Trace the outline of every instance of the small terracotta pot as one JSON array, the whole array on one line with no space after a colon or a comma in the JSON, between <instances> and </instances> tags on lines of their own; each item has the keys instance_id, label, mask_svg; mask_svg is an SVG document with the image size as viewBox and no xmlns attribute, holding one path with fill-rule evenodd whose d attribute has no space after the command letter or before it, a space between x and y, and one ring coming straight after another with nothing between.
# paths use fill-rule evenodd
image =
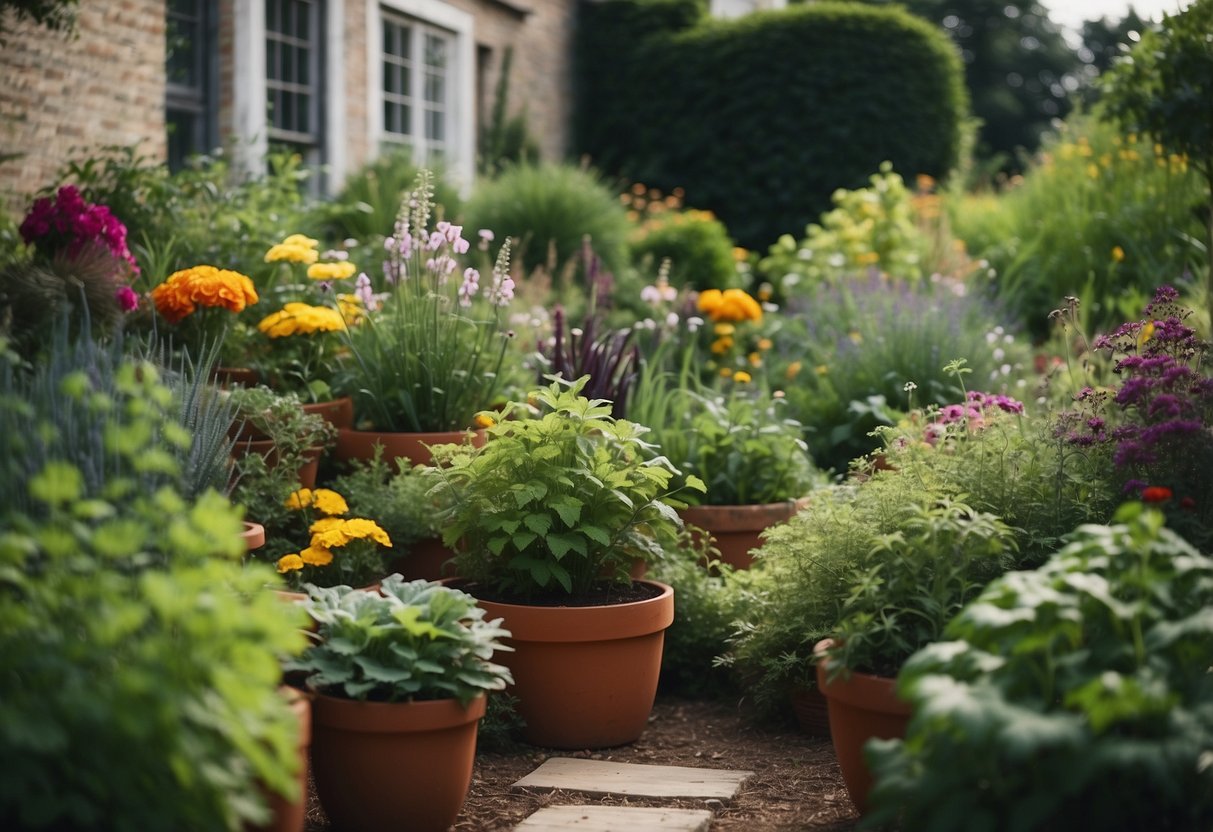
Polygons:
<instances>
[{"instance_id":1,"label":"small terracotta pot","mask_svg":"<svg viewBox=\"0 0 1213 832\"><path fill-rule=\"evenodd\" d=\"M309 698L296 688L284 687L282 691L298 721L300 730L298 747L299 761L299 772L297 776L297 796L293 801L276 792L266 791L267 801L272 814L271 820L263 826L249 827L249 832L303 832L305 827L308 792L308 778L309 748L311 741L311 704Z\"/></svg>"},{"instance_id":2,"label":"small terracotta pot","mask_svg":"<svg viewBox=\"0 0 1213 832\"><path fill-rule=\"evenodd\" d=\"M874 780L864 757L863 746L872 738L904 738L911 714L911 706L895 694L895 679L854 672L829 682L827 662L823 656L816 666L818 686L827 701L831 739L850 797L860 815L867 812L867 798ZM825 639L815 645L814 654L822 654L833 645L833 639Z\"/></svg>"},{"instance_id":3,"label":"small terracotta pot","mask_svg":"<svg viewBox=\"0 0 1213 832\"><path fill-rule=\"evenodd\" d=\"M255 522L243 521L243 530L240 536L245 545L246 551L251 551L265 545L266 539L264 526Z\"/></svg>"},{"instance_id":4,"label":"small terracotta pot","mask_svg":"<svg viewBox=\"0 0 1213 832\"><path fill-rule=\"evenodd\" d=\"M279 456L274 441L269 439L237 439L233 446L232 453L233 460L254 453L264 457L268 469L273 470L279 464ZM296 476L301 488L315 488L317 480L320 458L323 452L323 447L315 447L305 450L303 463L299 468Z\"/></svg>"},{"instance_id":5,"label":"small terracotta pot","mask_svg":"<svg viewBox=\"0 0 1213 832\"><path fill-rule=\"evenodd\" d=\"M419 433L398 433L341 429L338 433L335 456L338 461L369 460L373 458L376 445L383 445L383 458L391 467L394 472L398 472L397 458L407 457L412 465L429 465L433 459L427 446L438 444L469 442L475 447L481 447L485 440L484 430Z\"/></svg>"},{"instance_id":6,"label":"small terracotta pot","mask_svg":"<svg viewBox=\"0 0 1213 832\"><path fill-rule=\"evenodd\" d=\"M359 702L317 694L313 707L312 763L317 794L325 812L335 828L371 832L445 832L458 816L471 781L478 721L485 713L486 697L482 695L464 708L454 699L398 703Z\"/></svg>"},{"instance_id":7,"label":"small terracotta pot","mask_svg":"<svg viewBox=\"0 0 1213 832\"><path fill-rule=\"evenodd\" d=\"M518 713L527 722L522 734L526 742L547 747L569 749L605 748L635 742L644 731L656 695L665 631L673 621L674 595L672 587L653 581L641 581L662 590L656 598L614 605L551 607L478 601L489 619L504 618L503 624L513 635L504 641L516 650L493 658L511 669L515 683L508 691L519 699Z\"/></svg>"},{"instance_id":8,"label":"small terracotta pot","mask_svg":"<svg viewBox=\"0 0 1213 832\"><path fill-rule=\"evenodd\" d=\"M760 533L767 528L789 519L808 503L808 497L776 503L749 505L719 506L708 505L687 507L678 512L683 522L706 530L711 534L720 553L721 560L739 569L748 569L754 560L749 551L761 547Z\"/></svg>"},{"instance_id":9,"label":"small terracotta pot","mask_svg":"<svg viewBox=\"0 0 1213 832\"><path fill-rule=\"evenodd\" d=\"M332 400L303 404L302 408L305 413L319 415L335 427L339 429L352 427L354 418L353 400L349 397L342 397Z\"/></svg>"},{"instance_id":10,"label":"small terracotta pot","mask_svg":"<svg viewBox=\"0 0 1213 832\"><path fill-rule=\"evenodd\" d=\"M425 579L431 581L456 577L454 566L450 561L455 555L453 551L445 547L439 537L422 538L413 543L408 552L392 560L388 566L388 573L399 573L407 580Z\"/></svg>"},{"instance_id":11,"label":"small terracotta pot","mask_svg":"<svg viewBox=\"0 0 1213 832\"><path fill-rule=\"evenodd\" d=\"M236 386L254 387L260 382L260 373L253 368L239 367L214 367L211 377L214 382L225 389Z\"/></svg>"}]
</instances>

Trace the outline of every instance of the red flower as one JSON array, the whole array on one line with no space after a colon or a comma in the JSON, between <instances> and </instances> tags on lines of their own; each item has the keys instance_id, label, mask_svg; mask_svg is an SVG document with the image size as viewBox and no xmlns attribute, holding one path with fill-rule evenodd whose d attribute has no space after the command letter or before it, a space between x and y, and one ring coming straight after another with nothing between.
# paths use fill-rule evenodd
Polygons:
<instances>
[{"instance_id":1,"label":"red flower","mask_svg":"<svg viewBox=\"0 0 1213 832\"><path fill-rule=\"evenodd\" d=\"M1195 509L1196 505L1196 501L1191 496L1184 496L1180 502L1180 506L1185 510L1191 511Z\"/></svg>"},{"instance_id":2,"label":"red flower","mask_svg":"<svg viewBox=\"0 0 1213 832\"><path fill-rule=\"evenodd\" d=\"M1159 486L1150 486L1143 489L1141 493L1141 499L1146 503L1163 503L1169 501L1173 495L1171 489Z\"/></svg>"}]
</instances>

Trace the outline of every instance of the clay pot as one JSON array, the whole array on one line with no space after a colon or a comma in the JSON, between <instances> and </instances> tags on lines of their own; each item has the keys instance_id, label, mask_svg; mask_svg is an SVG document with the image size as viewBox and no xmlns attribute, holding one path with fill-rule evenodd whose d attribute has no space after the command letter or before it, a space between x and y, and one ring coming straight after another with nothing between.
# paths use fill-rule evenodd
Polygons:
<instances>
[{"instance_id":1,"label":"clay pot","mask_svg":"<svg viewBox=\"0 0 1213 832\"><path fill-rule=\"evenodd\" d=\"M632 743L642 735L655 699L666 628L673 622L674 596L672 587L653 581L640 581L661 591L657 597L641 601L602 606L531 606L479 600L489 619L501 618L513 637L503 641L516 649L493 659L509 667L516 683L508 691L519 700L517 710L526 723L521 736L529 743L547 747L569 749L604 748Z\"/></svg>"},{"instance_id":2,"label":"clay pot","mask_svg":"<svg viewBox=\"0 0 1213 832\"><path fill-rule=\"evenodd\" d=\"M388 573L399 573L407 580L425 579L431 581L455 577L454 565L448 562L456 553L445 547L439 537L420 539L412 544L407 553L392 560L388 566Z\"/></svg>"},{"instance_id":3,"label":"clay pot","mask_svg":"<svg viewBox=\"0 0 1213 832\"><path fill-rule=\"evenodd\" d=\"M265 545L266 539L264 526L255 522L243 521L243 530L240 535L247 551L251 551Z\"/></svg>"},{"instance_id":4,"label":"clay pot","mask_svg":"<svg viewBox=\"0 0 1213 832\"><path fill-rule=\"evenodd\" d=\"M486 698L483 694L464 708L454 699L397 703L360 702L317 694L313 707L312 764L317 795L334 828L364 832L445 832L458 816L471 781L478 721L485 714Z\"/></svg>"},{"instance_id":5,"label":"clay pot","mask_svg":"<svg viewBox=\"0 0 1213 832\"><path fill-rule=\"evenodd\" d=\"M266 790L266 796L272 816L270 821L263 826L249 827L248 832L302 832L305 828L308 788L308 768L312 721L310 700L301 691L285 686L282 691L298 721L300 730L298 747L299 761L299 771L296 779L297 795L295 799L289 800L279 793Z\"/></svg>"},{"instance_id":6,"label":"clay pot","mask_svg":"<svg viewBox=\"0 0 1213 832\"><path fill-rule=\"evenodd\" d=\"M255 369L243 367L215 367L212 371L211 379L221 387L226 389L235 386L254 387L260 382L260 373Z\"/></svg>"},{"instance_id":7,"label":"clay pot","mask_svg":"<svg viewBox=\"0 0 1213 832\"><path fill-rule=\"evenodd\" d=\"M761 547L760 533L767 528L787 520L808 504L808 497L797 500L755 505L716 506L709 505L691 506L678 511L683 522L706 530L711 534L720 553L720 560L739 569L748 569L753 561L750 551Z\"/></svg>"},{"instance_id":8,"label":"clay pot","mask_svg":"<svg viewBox=\"0 0 1213 832\"><path fill-rule=\"evenodd\" d=\"M305 413L319 415L335 427L339 429L352 427L354 419L354 411L352 399L348 397L342 397L333 400L303 404L302 408Z\"/></svg>"},{"instance_id":9,"label":"clay pot","mask_svg":"<svg viewBox=\"0 0 1213 832\"><path fill-rule=\"evenodd\" d=\"M457 431L418 433L399 433L340 429L334 454L338 461L369 460L373 458L376 445L383 445L383 458L395 473L399 471L396 460L406 456L412 465L430 465L432 458L428 446L438 444L469 442L475 447L481 447L485 440L484 431Z\"/></svg>"},{"instance_id":10,"label":"clay pot","mask_svg":"<svg viewBox=\"0 0 1213 832\"><path fill-rule=\"evenodd\" d=\"M831 740L851 799L860 816L867 812L867 799L873 779L863 754L864 743L873 738L904 738L911 714L911 706L895 694L895 679L854 672L829 682L827 661L823 657L817 664L818 687L827 699ZM832 646L834 640L826 639L815 644L814 654L822 654Z\"/></svg>"},{"instance_id":11,"label":"clay pot","mask_svg":"<svg viewBox=\"0 0 1213 832\"><path fill-rule=\"evenodd\" d=\"M256 453L265 459L267 467L272 470L278 465L279 457L274 441L269 439L241 439L236 440L232 449L232 459L237 459L247 454ZM320 459L324 449L318 446L306 450L303 463L298 470L297 479L301 488L315 488L317 480Z\"/></svg>"},{"instance_id":12,"label":"clay pot","mask_svg":"<svg viewBox=\"0 0 1213 832\"><path fill-rule=\"evenodd\" d=\"M816 685L805 684L793 690L789 698L794 715L801 731L810 736L826 738L830 737L830 732L827 701Z\"/></svg>"}]
</instances>

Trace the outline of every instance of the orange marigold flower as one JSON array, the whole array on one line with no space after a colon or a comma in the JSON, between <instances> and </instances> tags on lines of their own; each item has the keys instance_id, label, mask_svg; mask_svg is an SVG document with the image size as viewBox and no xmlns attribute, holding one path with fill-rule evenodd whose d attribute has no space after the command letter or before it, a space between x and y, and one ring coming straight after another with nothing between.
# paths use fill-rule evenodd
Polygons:
<instances>
[{"instance_id":1,"label":"orange marigold flower","mask_svg":"<svg viewBox=\"0 0 1213 832\"><path fill-rule=\"evenodd\" d=\"M233 313L239 313L247 306L257 303L259 299L251 279L245 275L231 270L222 270L206 264L174 272L161 284L152 290L151 295L158 312L168 321L175 324L194 312L197 306L224 308Z\"/></svg>"},{"instance_id":2,"label":"orange marigold flower","mask_svg":"<svg viewBox=\"0 0 1213 832\"><path fill-rule=\"evenodd\" d=\"M1167 502L1172 498L1173 494L1170 488L1159 486L1150 486L1143 489L1141 493L1141 498L1144 503L1157 504Z\"/></svg>"}]
</instances>

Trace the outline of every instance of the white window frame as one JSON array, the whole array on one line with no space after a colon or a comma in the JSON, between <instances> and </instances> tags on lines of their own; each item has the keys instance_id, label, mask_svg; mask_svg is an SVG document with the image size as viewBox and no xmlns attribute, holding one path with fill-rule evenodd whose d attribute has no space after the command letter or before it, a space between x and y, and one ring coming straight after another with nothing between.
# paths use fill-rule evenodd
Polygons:
<instances>
[{"instance_id":1,"label":"white window frame","mask_svg":"<svg viewBox=\"0 0 1213 832\"><path fill-rule=\"evenodd\" d=\"M234 0L233 83L232 97L234 130L239 141L234 151L236 165L246 173L260 173L268 149L267 82L265 69L266 53L265 0ZM344 60L344 0L326 0L322 31L327 58L322 79L326 104L324 122L323 164L328 172L327 181L339 186L346 174L346 125L342 103L345 99Z\"/></svg>"},{"instance_id":2,"label":"white window frame","mask_svg":"<svg viewBox=\"0 0 1213 832\"><path fill-rule=\"evenodd\" d=\"M452 52L449 58L447 81L448 100L445 147L446 155L442 168L460 188L465 190L473 184L475 167L474 72L475 53L474 20L472 15L438 0L367 0L368 112L368 133L373 154L386 144L398 142L383 129L383 10L413 19L422 25L442 30L452 35ZM425 165L424 142L413 145L415 163Z\"/></svg>"}]
</instances>

